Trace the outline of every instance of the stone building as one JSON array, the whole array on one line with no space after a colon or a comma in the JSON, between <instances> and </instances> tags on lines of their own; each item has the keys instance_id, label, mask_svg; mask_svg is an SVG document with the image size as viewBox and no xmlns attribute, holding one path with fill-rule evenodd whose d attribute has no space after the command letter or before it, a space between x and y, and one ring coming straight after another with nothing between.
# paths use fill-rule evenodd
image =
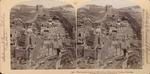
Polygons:
<instances>
[{"instance_id":1,"label":"stone building","mask_svg":"<svg viewBox=\"0 0 150 74\"><path fill-rule=\"evenodd\" d=\"M16 57L16 47L18 47L17 38L20 34L15 28L11 28L10 35L10 41L11 49L11 53L12 57Z\"/></svg>"},{"instance_id":2,"label":"stone building","mask_svg":"<svg viewBox=\"0 0 150 74\"><path fill-rule=\"evenodd\" d=\"M99 50L97 56L98 60L103 60L103 62L106 58L114 56L122 56L123 54L123 53L122 49L124 48L128 49L130 48L130 44L133 37L134 36L133 31L133 30L130 25L129 22L122 20L121 19L119 15L119 12L114 10L112 6L108 5L106 6L105 15L103 18L103 19L98 20L99 22L99 23L103 23L103 24L100 29L94 27L96 32L96 30L102 35L95 34L96 37L94 41L95 43L94 45L96 49L97 48L101 47L99 48L102 50ZM97 21L95 22L98 23ZM104 27L104 31L103 29ZM98 46L99 44L99 47Z\"/></svg>"},{"instance_id":3,"label":"stone building","mask_svg":"<svg viewBox=\"0 0 150 74\"><path fill-rule=\"evenodd\" d=\"M78 28L77 33L77 35L78 41L77 41L79 45L82 44L80 45L85 44L86 44L85 41L86 43L86 39L85 39L87 35L88 31L85 29L87 28L82 27Z\"/></svg>"},{"instance_id":4,"label":"stone building","mask_svg":"<svg viewBox=\"0 0 150 74\"><path fill-rule=\"evenodd\" d=\"M10 33L10 37L11 45L13 46L17 46L17 37L21 34L14 28L12 28Z\"/></svg>"}]
</instances>

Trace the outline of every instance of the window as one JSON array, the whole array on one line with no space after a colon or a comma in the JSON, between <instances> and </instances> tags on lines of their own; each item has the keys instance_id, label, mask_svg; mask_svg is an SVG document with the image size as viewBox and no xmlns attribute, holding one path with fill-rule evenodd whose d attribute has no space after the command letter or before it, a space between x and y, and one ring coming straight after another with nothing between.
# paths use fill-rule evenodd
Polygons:
<instances>
[{"instance_id":1,"label":"window","mask_svg":"<svg viewBox=\"0 0 150 74\"><path fill-rule=\"evenodd\" d=\"M44 30L44 32L49 32L49 30Z\"/></svg>"},{"instance_id":2,"label":"window","mask_svg":"<svg viewBox=\"0 0 150 74\"><path fill-rule=\"evenodd\" d=\"M12 34L10 34L10 37L12 37Z\"/></svg>"},{"instance_id":3,"label":"window","mask_svg":"<svg viewBox=\"0 0 150 74\"><path fill-rule=\"evenodd\" d=\"M112 32L116 32L117 34L117 30L112 30Z\"/></svg>"},{"instance_id":4,"label":"window","mask_svg":"<svg viewBox=\"0 0 150 74\"><path fill-rule=\"evenodd\" d=\"M46 15L47 14L42 15L45 17Z\"/></svg>"},{"instance_id":5,"label":"window","mask_svg":"<svg viewBox=\"0 0 150 74\"><path fill-rule=\"evenodd\" d=\"M81 33L80 32L78 36L81 37Z\"/></svg>"},{"instance_id":6,"label":"window","mask_svg":"<svg viewBox=\"0 0 150 74\"><path fill-rule=\"evenodd\" d=\"M98 44L100 44L100 38L98 36Z\"/></svg>"},{"instance_id":7,"label":"window","mask_svg":"<svg viewBox=\"0 0 150 74\"><path fill-rule=\"evenodd\" d=\"M114 13L112 16L113 17L115 17Z\"/></svg>"}]
</instances>

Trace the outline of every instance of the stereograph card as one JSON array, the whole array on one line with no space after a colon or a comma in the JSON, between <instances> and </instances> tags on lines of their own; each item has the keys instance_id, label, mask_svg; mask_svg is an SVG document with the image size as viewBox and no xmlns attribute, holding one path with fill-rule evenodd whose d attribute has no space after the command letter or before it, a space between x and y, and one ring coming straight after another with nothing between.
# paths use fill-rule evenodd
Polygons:
<instances>
[{"instance_id":1,"label":"stereograph card","mask_svg":"<svg viewBox=\"0 0 150 74\"><path fill-rule=\"evenodd\" d=\"M150 74L150 38L149 34L150 30L150 0L87 0L0 0L0 63L0 72L3 74L31 73L44 74L54 73L63 74Z\"/></svg>"}]
</instances>

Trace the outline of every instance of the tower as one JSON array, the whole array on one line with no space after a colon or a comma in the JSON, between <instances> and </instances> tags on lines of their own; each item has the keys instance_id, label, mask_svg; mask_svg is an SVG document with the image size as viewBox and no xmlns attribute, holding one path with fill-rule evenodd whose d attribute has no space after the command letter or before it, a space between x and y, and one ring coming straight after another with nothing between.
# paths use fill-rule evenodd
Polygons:
<instances>
[{"instance_id":1,"label":"tower","mask_svg":"<svg viewBox=\"0 0 150 74\"><path fill-rule=\"evenodd\" d=\"M43 5L36 5L36 11L40 16L42 14L43 10Z\"/></svg>"},{"instance_id":2,"label":"tower","mask_svg":"<svg viewBox=\"0 0 150 74\"><path fill-rule=\"evenodd\" d=\"M111 16L112 14L112 5L106 5L105 11L107 16Z\"/></svg>"}]
</instances>

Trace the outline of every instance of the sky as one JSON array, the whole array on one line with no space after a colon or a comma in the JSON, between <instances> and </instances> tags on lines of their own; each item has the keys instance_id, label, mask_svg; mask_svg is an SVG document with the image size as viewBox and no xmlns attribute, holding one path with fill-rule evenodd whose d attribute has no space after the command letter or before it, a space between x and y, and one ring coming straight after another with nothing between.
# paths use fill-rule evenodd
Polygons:
<instances>
[{"instance_id":1,"label":"sky","mask_svg":"<svg viewBox=\"0 0 150 74\"><path fill-rule=\"evenodd\" d=\"M69 4L73 4L70 2L76 2L80 4L81 6L81 1L83 5L90 4L101 5L99 6L111 5L115 8L120 8L124 7L133 6L137 4L135 3L130 0L31 0L26 2L20 3L23 4L34 6L38 4L44 5L44 7L49 8L59 6L65 5L71 3Z\"/></svg>"},{"instance_id":2,"label":"sky","mask_svg":"<svg viewBox=\"0 0 150 74\"><path fill-rule=\"evenodd\" d=\"M120 8L124 7L133 6L137 5L137 4L130 0L91 0L88 2L85 3L88 4L94 4L102 6L111 5L115 8Z\"/></svg>"},{"instance_id":3,"label":"sky","mask_svg":"<svg viewBox=\"0 0 150 74\"><path fill-rule=\"evenodd\" d=\"M25 2L19 3L22 4L33 6L36 6L38 3L38 5L42 5L47 8L55 7L60 6L68 4L64 2L59 0L30 0Z\"/></svg>"}]
</instances>

